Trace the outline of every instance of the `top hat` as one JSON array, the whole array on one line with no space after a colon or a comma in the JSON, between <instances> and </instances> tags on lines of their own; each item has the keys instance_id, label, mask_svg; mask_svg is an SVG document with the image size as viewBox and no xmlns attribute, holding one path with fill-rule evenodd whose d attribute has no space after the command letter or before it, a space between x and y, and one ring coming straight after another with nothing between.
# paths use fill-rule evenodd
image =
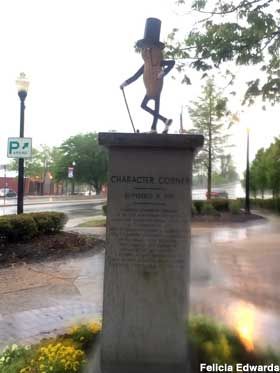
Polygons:
<instances>
[{"instance_id":1,"label":"top hat","mask_svg":"<svg viewBox=\"0 0 280 373\"><path fill-rule=\"evenodd\" d=\"M163 49L165 47L164 43L160 42L159 40L160 34L161 22L159 19L155 18L148 18L146 21L144 36L144 38L136 42L136 47L141 48L147 48L158 47Z\"/></svg>"}]
</instances>

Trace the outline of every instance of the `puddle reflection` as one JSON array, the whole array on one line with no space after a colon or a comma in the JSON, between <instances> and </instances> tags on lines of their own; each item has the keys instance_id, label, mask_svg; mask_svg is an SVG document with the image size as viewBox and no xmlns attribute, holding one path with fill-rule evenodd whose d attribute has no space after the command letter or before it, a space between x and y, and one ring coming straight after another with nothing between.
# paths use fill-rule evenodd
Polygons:
<instances>
[{"instance_id":1,"label":"puddle reflection","mask_svg":"<svg viewBox=\"0 0 280 373\"><path fill-rule=\"evenodd\" d=\"M239 228L235 229L227 228L223 230L222 229L216 230L214 230L211 234L211 241L214 242L220 242L235 241L247 239L247 228Z\"/></svg>"},{"instance_id":2,"label":"puddle reflection","mask_svg":"<svg viewBox=\"0 0 280 373\"><path fill-rule=\"evenodd\" d=\"M270 347L278 351L280 350L280 321L278 315L275 313L255 306L251 303L243 301L234 301L229 305L225 322L238 333L238 335L248 351L252 351L257 347L265 348Z\"/></svg>"},{"instance_id":3,"label":"puddle reflection","mask_svg":"<svg viewBox=\"0 0 280 373\"><path fill-rule=\"evenodd\" d=\"M234 304L230 307L228 316L232 325L233 329L236 331L245 347L249 351L253 351L254 349L255 332L256 318L256 311L255 307L251 304L246 303L241 301Z\"/></svg>"}]
</instances>

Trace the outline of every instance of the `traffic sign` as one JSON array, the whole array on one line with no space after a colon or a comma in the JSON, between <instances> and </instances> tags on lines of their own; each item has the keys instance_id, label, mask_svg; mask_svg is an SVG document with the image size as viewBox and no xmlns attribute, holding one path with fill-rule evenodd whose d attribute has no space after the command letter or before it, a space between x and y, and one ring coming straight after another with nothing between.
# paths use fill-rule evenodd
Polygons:
<instances>
[{"instance_id":1,"label":"traffic sign","mask_svg":"<svg viewBox=\"0 0 280 373\"><path fill-rule=\"evenodd\" d=\"M28 158L32 157L32 138L8 138L8 142L7 157L10 158Z\"/></svg>"}]
</instances>

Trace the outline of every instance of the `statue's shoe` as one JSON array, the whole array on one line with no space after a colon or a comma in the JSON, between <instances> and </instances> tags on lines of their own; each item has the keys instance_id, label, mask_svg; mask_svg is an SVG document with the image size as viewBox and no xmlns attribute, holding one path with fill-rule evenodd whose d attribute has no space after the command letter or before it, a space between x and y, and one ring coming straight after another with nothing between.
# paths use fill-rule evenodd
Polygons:
<instances>
[{"instance_id":1,"label":"statue's shoe","mask_svg":"<svg viewBox=\"0 0 280 373\"><path fill-rule=\"evenodd\" d=\"M170 126L172 123L172 119L166 119L165 124L165 128L162 133L165 134L167 134Z\"/></svg>"}]
</instances>

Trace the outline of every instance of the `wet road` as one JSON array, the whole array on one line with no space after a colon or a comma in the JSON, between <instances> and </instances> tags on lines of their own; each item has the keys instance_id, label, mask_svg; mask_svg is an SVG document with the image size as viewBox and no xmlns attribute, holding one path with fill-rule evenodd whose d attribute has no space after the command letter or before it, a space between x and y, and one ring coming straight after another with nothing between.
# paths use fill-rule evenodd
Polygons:
<instances>
[{"instance_id":1,"label":"wet road","mask_svg":"<svg viewBox=\"0 0 280 373\"><path fill-rule=\"evenodd\" d=\"M50 198L46 199L46 198L26 200L26 204L24 206L24 212L50 211L54 211L63 212L67 214L69 219L92 216L94 214L95 216L96 207L102 205L106 200L102 197L97 197L90 199L71 199L59 200ZM17 208L15 204L16 200L10 198L9 205L3 206L3 200L0 209L0 215L11 214L16 214Z\"/></svg>"},{"instance_id":2,"label":"wet road","mask_svg":"<svg viewBox=\"0 0 280 373\"><path fill-rule=\"evenodd\" d=\"M261 221L257 223L237 224L229 226L217 226L210 229L197 225L193 227L191 306L192 312L210 315L218 320L222 320L235 329L244 334L255 344L271 345L275 348L280 349L280 292L279 288L280 274L279 268L280 256L280 222L279 217L269 216L267 221Z\"/></svg>"},{"instance_id":3,"label":"wet road","mask_svg":"<svg viewBox=\"0 0 280 373\"><path fill-rule=\"evenodd\" d=\"M192 248L191 271L190 304L191 312L208 314L238 330L252 344L271 345L275 348L280 348L280 320L278 315L280 308L280 292L278 286L280 278L279 266L280 258L280 219L270 216L268 220L255 223L213 226L209 228L195 223L192 228ZM104 256L104 251L98 254L75 259L62 260L45 264L22 265L0 271L0 347L9 342L40 338L51 330L56 330L73 323L77 317L101 317Z\"/></svg>"}]
</instances>

